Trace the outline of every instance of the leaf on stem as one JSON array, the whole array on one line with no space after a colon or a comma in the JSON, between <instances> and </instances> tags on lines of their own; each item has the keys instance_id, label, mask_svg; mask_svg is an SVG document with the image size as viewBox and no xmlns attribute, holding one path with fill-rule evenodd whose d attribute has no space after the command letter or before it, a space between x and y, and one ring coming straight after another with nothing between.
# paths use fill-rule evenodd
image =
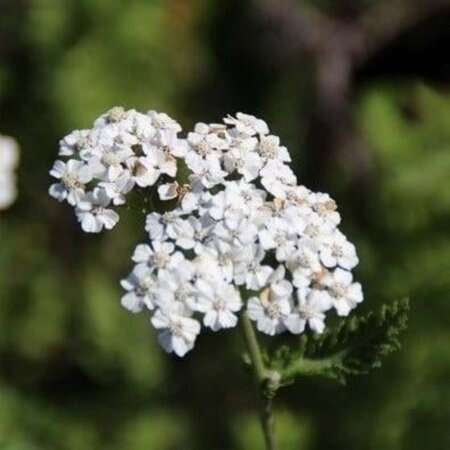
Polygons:
<instances>
[{"instance_id":1,"label":"leaf on stem","mask_svg":"<svg viewBox=\"0 0 450 450\"><path fill-rule=\"evenodd\" d=\"M407 325L409 305L408 298L389 304L385 304L378 313L372 313L362 316L353 316L342 322L335 328L328 330L323 334L318 336L310 335L301 336L299 348L293 349L285 345L278 348L271 356L265 355L268 367L282 373L282 384L291 384L297 376L321 376L338 380L340 382L345 383L347 376L366 374L372 370L381 366L383 358L400 348L400 335Z\"/></svg>"}]
</instances>

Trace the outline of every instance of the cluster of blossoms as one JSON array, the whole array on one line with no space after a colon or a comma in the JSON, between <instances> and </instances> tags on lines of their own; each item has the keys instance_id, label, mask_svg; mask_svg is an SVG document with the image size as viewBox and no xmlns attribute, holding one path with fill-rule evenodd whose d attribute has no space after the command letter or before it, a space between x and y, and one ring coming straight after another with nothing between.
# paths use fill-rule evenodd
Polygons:
<instances>
[{"instance_id":1,"label":"cluster of blossoms","mask_svg":"<svg viewBox=\"0 0 450 450\"><path fill-rule=\"evenodd\" d=\"M194 347L195 341L203 326L214 331L235 327L238 321L238 313L247 314L259 331L272 336L287 331L296 334L304 332L307 327L318 333L323 332L326 312L333 310L345 317L363 298L361 284L353 282L351 270L359 263L355 249L338 228L341 219L329 194L315 193L300 185L289 165L290 155L277 136L271 135L265 121L242 113L225 118L222 124L198 124L185 140L178 138L179 126L166 116L152 112L147 116L121 110L121 120L112 120L110 112L98 120L93 130L74 133L68 136L87 136L100 134L109 128L120 129L126 138L100 148L99 152L125 152L123 160L112 169L103 162L102 154L86 157L94 153L92 143L89 151L74 148L74 138L63 140L61 148L73 155L78 152L82 162L74 160L77 181L86 172L91 177L78 185L77 190L63 180L69 163L54 173L64 181L51 188L54 193L74 204L84 229L97 232L101 225L87 226L107 214L112 217L113 210L103 209L99 214L97 204L91 199L103 197L104 207L125 202L121 189L119 203L114 200L114 180L124 176L128 181L127 192L136 184L143 187L155 185L161 200L172 201L175 206L165 212L152 212L145 218L149 241L137 246L132 257L136 267L121 284L126 291L121 304L134 313L150 311L152 325L159 331L159 341L166 351L182 356ZM177 158L183 159L190 173L183 181L175 179ZM138 184L136 165L155 175L142 184ZM146 120L149 131L141 136L136 125ZM84 188L95 179L96 185L90 193ZM157 181L161 173L169 176ZM102 172L90 167L103 167ZM143 155L136 154L135 145ZM101 224L110 228L107 220ZM93 216L87 221L86 214ZM129 138L131 143L123 144Z\"/></svg>"},{"instance_id":2,"label":"cluster of blossoms","mask_svg":"<svg viewBox=\"0 0 450 450\"><path fill-rule=\"evenodd\" d=\"M17 167L19 159L19 152L17 143L13 138L0 135L0 210L8 208L13 203L17 196L16 181L15 173L14 172Z\"/></svg>"},{"instance_id":3,"label":"cluster of blossoms","mask_svg":"<svg viewBox=\"0 0 450 450\"><path fill-rule=\"evenodd\" d=\"M155 185L162 174L175 178L177 171L176 157L181 157L185 154L184 142L176 138L182 127L166 114L153 111L143 114L133 110L127 111L117 106L96 120L92 129L76 130L60 141L59 156L62 158L56 161L50 173L58 182L50 186L49 194L60 201L67 201L73 208L84 232L98 233L104 229L112 229L120 219L114 207L124 205L126 201L125 197L134 187L145 188Z\"/></svg>"}]
</instances>

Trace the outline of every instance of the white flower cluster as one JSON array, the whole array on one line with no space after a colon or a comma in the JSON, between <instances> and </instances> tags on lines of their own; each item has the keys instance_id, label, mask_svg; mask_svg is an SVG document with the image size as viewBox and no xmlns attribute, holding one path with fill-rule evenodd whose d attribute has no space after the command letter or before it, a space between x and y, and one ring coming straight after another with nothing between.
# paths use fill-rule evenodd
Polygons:
<instances>
[{"instance_id":1,"label":"white flower cluster","mask_svg":"<svg viewBox=\"0 0 450 450\"><path fill-rule=\"evenodd\" d=\"M127 111L120 107L115 107L96 120L92 129L75 130L60 141L59 156L63 158L55 162L50 175L58 180L49 190L50 195L60 201L67 201L74 209L84 232L98 233L104 229L112 229L120 219L114 207L125 204L125 197L134 187L145 188L155 185L162 174L175 178L177 171L176 158L184 156L186 141L176 138L182 127L166 114L153 111L143 114L133 110Z\"/></svg>"},{"instance_id":2,"label":"white flower cluster","mask_svg":"<svg viewBox=\"0 0 450 450\"><path fill-rule=\"evenodd\" d=\"M67 159L56 161L50 174L59 180L50 187L50 194L61 201L65 200L74 207L82 228L87 232L97 232L114 227L120 218L113 207L125 204L127 195L134 187L156 189L161 200L171 200L176 206L167 212L152 211L145 220L150 242L137 246L133 256L135 268L121 284L126 291L121 304L132 312L150 311L152 324L160 332L159 341L166 350L182 356L192 349L203 326L214 331L235 327L242 309L263 333L273 335L286 331L296 334L304 332L307 327L318 333L323 332L326 312L333 310L340 316L345 316L363 300L361 284L353 282L351 270L359 263L355 249L338 228L340 221L335 202L327 194L315 193L300 185L289 165L290 155L277 136L272 135L264 121L242 113L225 118L222 124L197 124L185 139L177 137L182 128L166 114L152 111L145 114L116 107L96 120L92 129L74 131L61 141L59 155ZM181 170L177 179L177 166L181 159L188 170L188 177Z\"/></svg>"},{"instance_id":3,"label":"white flower cluster","mask_svg":"<svg viewBox=\"0 0 450 450\"><path fill-rule=\"evenodd\" d=\"M340 218L334 201L326 194L313 192L297 184L297 180L289 165L290 157L286 148L280 145L279 138L270 134L266 122L239 112L236 117L227 117L222 124L198 124L186 140L184 160L191 173L185 185L177 181L159 184L158 190L161 200L177 199L177 206L167 213L151 212L145 221L150 243L138 245L133 256L134 270L121 284L127 292L122 299L122 305L133 312L150 311L152 324L160 332L159 341L166 351L182 356L194 347L195 341L203 326L215 331L236 326L238 312L243 309L261 332L272 335L287 331L295 334L302 333L308 327L318 333L324 332L325 313L334 309L339 316L346 316L363 298L361 284L353 282L351 270L358 264L355 248L338 229Z\"/></svg>"},{"instance_id":4,"label":"white flower cluster","mask_svg":"<svg viewBox=\"0 0 450 450\"><path fill-rule=\"evenodd\" d=\"M17 196L16 179L14 172L17 167L19 160L19 150L16 141L10 137L0 135L0 210L6 209L13 203Z\"/></svg>"}]
</instances>

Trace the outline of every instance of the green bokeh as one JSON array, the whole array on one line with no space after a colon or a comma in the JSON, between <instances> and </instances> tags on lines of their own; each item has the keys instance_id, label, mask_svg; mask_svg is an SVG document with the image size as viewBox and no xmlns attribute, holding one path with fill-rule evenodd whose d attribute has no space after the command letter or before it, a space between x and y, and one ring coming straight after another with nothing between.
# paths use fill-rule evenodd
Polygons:
<instances>
[{"instance_id":1,"label":"green bokeh","mask_svg":"<svg viewBox=\"0 0 450 450\"><path fill-rule=\"evenodd\" d=\"M370 184L362 202L356 204L347 173L339 167L324 177L319 166L316 173L305 173L308 160L315 151L310 145L307 131L314 113L311 65L301 63L274 64L266 73L245 65L241 46L260 31L252 29L252 15L233 2L232 14L220 3L209 1L164 1L32 0L23 3L10 0L0 6L0 131L16 136L21 146L20 197L14 207L0 215L0 450L156 449L160 450L259 449L263 446L253 408L252 379L238 366L239 342L231 336L202 336L193 355L180 362L160 351L146 315L133 316L121 309L119 280L130 270L129 257L134 246L143 238L142 217L130 212L113 232L95 237L80 233L71 209L48 198L48 170L56 154L58 140L71 129L90 126L95 117L116 104L143 110L158 109L174 115L187 130L200 115L205 121L217 121L226 108L262 114L291 149L297 172L335 196L344 217L343 229L356 242L361 261L357 276L363 281L367 309L406 295L411 296L411 321L402 350L371 376L350 380L346 388L324 381L303 380L298 387L289 387L279 398L278 434L282 449L320 449L447 450L450 446L448 427L450 416L450 185L450 95L442 88L409 76L356 84L352 111L371 163ZM241 18L231 27L230 16ZM377 1L361 1L362 8ZM323 10L334 2L322 1ZM235 32L238 40L227 39Z\"/></svg>"}]
</instances>

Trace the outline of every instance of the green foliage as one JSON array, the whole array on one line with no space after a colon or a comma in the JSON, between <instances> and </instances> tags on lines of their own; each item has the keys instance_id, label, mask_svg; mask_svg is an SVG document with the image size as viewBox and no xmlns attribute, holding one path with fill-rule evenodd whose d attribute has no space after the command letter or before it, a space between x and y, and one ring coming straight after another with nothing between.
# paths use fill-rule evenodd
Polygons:
<instances>
[{"instance_id":1,"label":"green foliage","mask_svg":"<svg viewBox=\"0 0 450 450\"><path fill-rule=\"evenodd\" d=\"M149 448L167 449L186 448L188 428L183 410L171 410L170 361L160 350L146 316L135 317L124 312L119 301L121 293L119 281L130 270L129 255L138 238L143 216L123 218L119 231L100 238L81 236L72 212L48 198L48 170L56 154L58 140L71 129L90 124L99 113L116 104L143 109L159 109L170 112L180 107L184 92L196 79L207 59L201 57L196 28L202 2L192 2L188 8L163 1L100 2L93 0L31 0L22 5L6 0L0 7L0 35L2 39L0 65L0 131L17 137L21 147L20 197L14 207L0 215L0 448L7 450L47 450Z\"/></svg>"},{"instance_id":2,"label":"green foliage","mask_svg":"<svg viewBox=\"0 0 450 450\"><path fill-rule=\"evenodd\" d=\"M89 124L98 113L115 104L141 108L159 108L175 114L187 127L198 112L214 121L225 106L232 112L243 107L266 117L294 153L305 141L314 104L314 71L307 60L271 66L278 80L272 90L258 71L251 70L256 60L243 61L243 48L255 32L239 11L231 6L235 28L226 24L218 3L196 0L191 2L134 0L129 2L105 2L94 0L4 0L0 9L1 56L0 63L0 131L17 136L22 148L19 203L0 215L0 446L2 450L180 449L243 448L253 450L261 448L260 433L253 415L253 391L233 363L238 345L225 334L203 336L195 352L180 363L159 350L145 317L130 316L120 308L118 280L129 270L128 258L139 237L135 234L142 218L124 218L116 232L97 238L80 234L69 209L47 198L48 172L59 138L72 128ZM450 449L448 426L450 419L450 276L450 244L448 236L450 221L450 96L446 91L398 78L382 85L369 81L352 108L372 163L371 186L364 194L365 204L352 214L352 193L337 191L343 182L338 170L333 178L316 182L338 199L346 231L356 242L361 262L358 278L364 286L366 308L376 310L381 302L411 293L412 305L408 333L401 339L403 348L374 376L350 377L345 388L303 375L296 386L281 392L279 431L284 449L342 450L352 448L395 450ZM331 357L333 364L323 374L339 379L375 367L382 354L395 348L404 305L399 304L397 314L388 306L386 312L353 319L320 339L297 343L298 361L319 364ZM306 174L303 163L316 148L306 148L294 155L300 174L313 180L316 174ZM272 363L277 370L288 369L290 354L280 349ZM354 348L349 343L371 326L381 331ZM257 106L241 101L250 83L262 100ZM208 35L199 36L203 22L221 33L215 44ZM231 434L229 445L218 442L217 431L222 438ZM322 0L322 8L332 7L333 0ZM357 4L370 5L378 0L360 0ZM291 382L297 373L284 379Z\"/></svg>"},{"instance_id":3,"label":"green foliage","mask_svg":"<svg viewBox=\"0 0 450 450\"><path fill-rule=\"evenodd\" d=\"M406 328L409 304L407 299L383 306L379 314L371 313L361 316L354 315L347 319L340 322L335 328L330 328L320 336L302 335L298 349L292 349L287 346L282 346L274 352L273 356L267 357L270 369L278 371L282 377L282 384L292 383L297 376L321 376L335 379L344 383L349 375L361 375L381 366L382 361L386 356L400 348L400 334Z\"/></svg>"},{"instance_id":4,"label":"green foliage","mask_svg":"<svg viewBox=\"0 0 450 450\"><path fill-rule=\"evenodd\" d=\"M418 83L415 87L396 88L395 93L391 88L369 91L361 107L362 126L366 137L370 140L377 171L382 177L379 194L379 206L390 210L389 215L379 215L374 217L378 225L391 236L394 234L419 232L434 223L438 216L448 216L450 209L450 189L448 189L448 175L450 171L450 114L449 97Z\"/></svg>"},{"instance_id":5,"label":"green foliage","mask_svg":"<svg viewBox=\"0 0 450 450\"><path fill-rule=\"evenodd\" d=\"M367 447L367 442L371 442L369 449L397 450L401 448L420 450L428 446L434 449L445 450L449 447L448 430L441 424L450 420L448 397L448 375L450 371L450 339L448 318L450 311L450 278L447 271L450 266L450 243L448 237L450 218L449 185L448 181L450 146L450 97L447 92L416 82L393 82L373 85L361 93L356 113L373 162L373 188L366 202L367 227L360 230L357 244L364 267L362 273L366 297L384 300L410 292L412 305L408 332L403 341L403 349L387 368L377 373L376 381L366 376L346 397L346 406L339 429L344 435L338 446ZM352 423L351 417L360 417L357 425ZM325 402L324 408L332 407L331 402ZM332 444L325 439L324 448ZM376 304L369 302L371 309ZM367 415L367 404L371 412Z\"/></svg>"},{"instance_id":6,"label":"green foliage","mask_svg":"<svg viewBox=\"0 0 450 450\"><path fill-rule=\"evenodd\" d=\"M291 450L306 449L310 446L312 433L311 424L306 416L300 416L288 411L280 409L277 413L276 421L276 425L279 447L284 450ZM233 423L233 429L235 437L237 443L236 447L240 450L257 449L263 449L264 445L263 438L261 433L259 419L253 414L247 415L238 415Z\"/></svg>"}]
</instances>

